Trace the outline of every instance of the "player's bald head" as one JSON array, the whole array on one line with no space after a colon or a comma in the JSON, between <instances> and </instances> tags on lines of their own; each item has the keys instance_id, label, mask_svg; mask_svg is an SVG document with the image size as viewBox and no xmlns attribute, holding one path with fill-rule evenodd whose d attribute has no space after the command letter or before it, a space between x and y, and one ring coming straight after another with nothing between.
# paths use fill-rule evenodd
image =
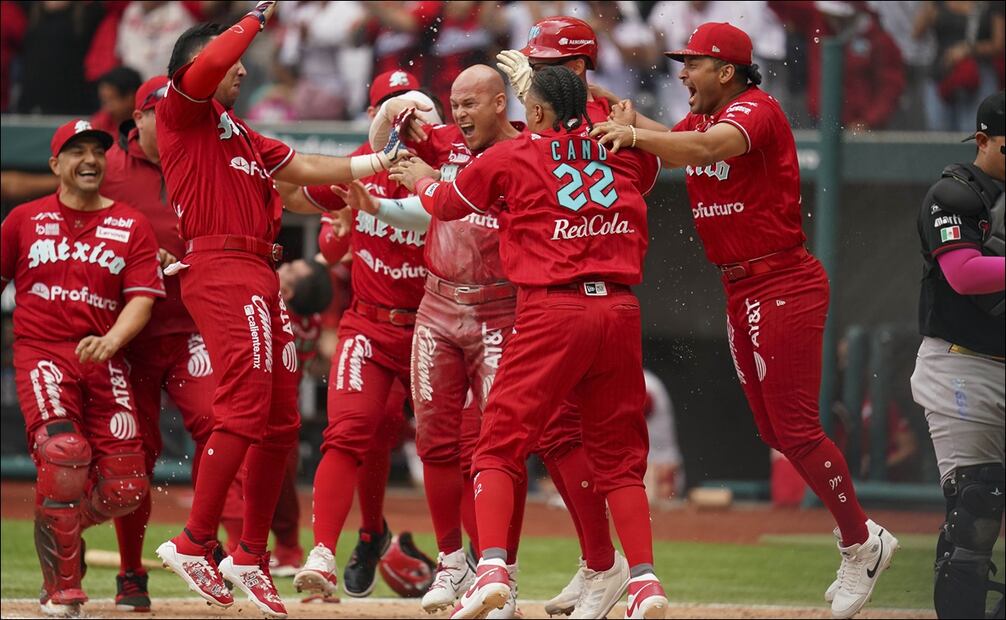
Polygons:
<instances>
[{"instance_id":1,"label":"player's bald head","mask_svg":"<svg viewBox=\"0 0 1006 620\"><path fill-rule=\"evenodd\" d=\"M461 72L452 84L452 96L457 92L472 92L485 93L491 96L501 93L505 94L505 84L501 75L496 69L484 64L478 64L467 68Z\"/></svg>"}]
</instances>

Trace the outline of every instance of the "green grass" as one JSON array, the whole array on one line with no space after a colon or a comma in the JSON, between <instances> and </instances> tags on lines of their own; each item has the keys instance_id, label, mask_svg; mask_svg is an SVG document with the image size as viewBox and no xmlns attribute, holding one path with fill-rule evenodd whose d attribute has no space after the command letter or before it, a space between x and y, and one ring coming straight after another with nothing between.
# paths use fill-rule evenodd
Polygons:
<instances>
[{"instance_id":1,"label":"green grass","mask_svg":"<svg viewBox=\"0 0 1006 620\"><path fill-rule=\"evenodd\" d=\"M839 559L831 536L768 537L759 545L676 542L658 542L655 546L656 568L672 600L679 602L804 605L823 606L822 593L833 578ZM931 608L933 546L936 540L921 536L907 536L890 572L885 574L874 595L872 606L897 608ZM521 548L520 596L527 599L546 599L558 592L574 572L579 551L575 539L526 537ZM1 520L2 552L0 556L0 597L23 598L37 596L41 578L34 547L32 525L29 521ZM83 583L89 595L98 599L115 595L115 570L91 567ZM151 574L150 588L155 597L184 597L191 596L179 578L160 569ZM114 531L109 524L90 529L85 536L89 548L116 550ZM145 557L154 558L154 547L178 531L178 527L152 523L146 541ZM355 542L355 533L347 532L339 542L338 565L343 568ZM418 546L430 553L435 547L432 535L415 535ZM291 579L281 579L277 582L282 595L294 597ZM373 596L394 596L381 580ZM303 531L302 542L310 541L310 531ZM996 554L1002 557L1002 540Z\"/></svg>"}]
</instances>

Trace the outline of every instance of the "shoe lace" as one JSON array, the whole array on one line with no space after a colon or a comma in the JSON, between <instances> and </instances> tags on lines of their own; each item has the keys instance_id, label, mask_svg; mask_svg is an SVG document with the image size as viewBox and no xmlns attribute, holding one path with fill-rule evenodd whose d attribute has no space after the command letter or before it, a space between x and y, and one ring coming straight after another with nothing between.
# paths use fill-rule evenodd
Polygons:
<instances>
[{"instance_id":1,"label":"shoe lace","mask_svg":"<svg viewBox=\"0 0 1006 620\"><path fill-rule=\"evenodd\" d=\"M146 579L140 575L132 573L127 573L121 577L121 594L129 596L128 595L142 594L146 592Z\"/></svg>"},{"instance_id":2,"label":"shoe lace","mask_svg":"<svg viewBox=\"0 0 1006 620\"><path fill-rule=\"evenodd\" d=\"M862 561L855 556L843 553L843 559L839 569L837 577L839 582L839 588L847 592L852 592L857 588L863 573L862 566Z\"/></svg>"},{"instance_id":3,"label":"shoe lace","mask_svg":"<svg viewBox=\"0 0 1006 620\"><path fill-rule=\"evenodd\" d=\"M334 560L333 552L325 546L317 545L311 552L308 562L312 564L317 563L323 563L326 568L331 565Z\"/></svg>"}]
</instances>

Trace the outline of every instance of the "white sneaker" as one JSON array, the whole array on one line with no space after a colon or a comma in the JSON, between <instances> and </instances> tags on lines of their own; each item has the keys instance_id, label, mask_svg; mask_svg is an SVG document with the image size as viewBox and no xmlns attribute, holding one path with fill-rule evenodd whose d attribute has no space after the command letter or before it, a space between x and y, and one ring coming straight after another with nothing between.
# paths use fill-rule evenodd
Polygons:
<instances>
[{"instance_id":1,"label":"white sneaker","mask_svg":"<svg viewBox=\"0 0 1006 620\"><path fill-rule=\"evenodd\" d=\"M579 561L578 569L568 584L564 587L560 593L545 603L544 612L550 616L559 615L568 615L572 613L583 589L584 583L584 572L586 569L586 564L582 556Z\"/></svg>"},{"instance_id":2,"label":"white sneaker","mask_svg":"<svg viewBox=\"0 0 1006 620\"><path fill-rule=\"evenodd\" d=\"M839 548L843 558L838 573L838 587L832 602L832 617L837 618L850 618L860 611L870 598L879 576L890 566L894 554L899 548L898 540L890 532L875 524L877 531L871 531L867 540L863 543Z\"/></svg>"},{"instance_id":3,"label":"white sneaker","mask_svg":"<svg viewBox=\"0 0 1006 620\"><path fill-rule=\"evenodd\" d=\"M839 588L839 570L836 570L836 578L829 586L824 595L825 602L831 603L834 599L835 595ZM878 535L881 529L873 520L869 519L866 522L869 533ZM841 533L838 527L833 528L833 534L840 547Z\"/></svg>"},{"instance_id":4,"label":"white sneaker","mask_svg":"<svg viewBox=\"0 0 1006 620\"><path fill-rule=\"evenodd\" d=\"M480 560L476 570L476 575L471 585L458 600L451 614L451 619L466 619L483 618L494 609L503 609L511 596L510 579L505 562L498 559Z\"/></svg>"},{"instance_id":5,"label":"white sneaker","mask_svg":"<svg viewBox=\"0 0 1006 620\"><path fill-rule=\"evenodd\" d=\"M490 611L486 617L489 620L497 620L517 618L522 618L523 615L517 606L518 587L517 584L518 564L516 562L511 565L507 565L507 569L509 580L510 594L504 606L500 609L494 609Z\"/></svg>"},{"instance_id":6,"label":"white sneaker","mask_svg":"<svg viewBox=\"0 0 1006 620\"><path fill-rule=\"evenodd\" d=\"M422 608L429 613L434 613L452 606L455 602L468 588L474 578L474 574L468 563L463 549L459 549L449 554L439 553L437 569L432 583L429 589L422 599Z\"/></svg>"},{"instance_id":7,"label":"white sneaker","mask_svg":"<svg viewBox=\"0 0 1006 620\"><path fill-rule=\"evenodd\" d=\"M294 586L298 592L306 591L331 596L337 593L338 571L333 552L323 544L318 544L311 551L307 559L294 577Z\"/></svg>"},{"instance_id":8,"label":"white sneaker","mask_svg":"<svg viewBox=\"0 0 1006 620\"><path fill-rule=\"evenodd\" d=\"M583 585L582 593L572 613L571 618L605 618L626 591L630 577L629 565L626 559L616 550L612 567L605 571L594 571L586 567L583 572Z\"/></svg>"}]
</instances>

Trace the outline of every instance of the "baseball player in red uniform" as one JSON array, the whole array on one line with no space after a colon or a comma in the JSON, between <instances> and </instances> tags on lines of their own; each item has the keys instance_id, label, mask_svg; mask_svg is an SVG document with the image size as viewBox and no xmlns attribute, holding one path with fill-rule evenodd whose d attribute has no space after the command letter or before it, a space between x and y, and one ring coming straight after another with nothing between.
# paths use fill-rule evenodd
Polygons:
<instances>
[{"instance_id":1,"label":"baseball player in red uniform","mask_svg":"<svg viewBox=\"0 0 1006 620\"><path fill-rule=\"evenodd\" d=\"M202 339L183 304L177 277L165 279L166 298L155 304L148 324L130 344L126 353L146 462L146 473L150 476L162 448L159 422L162 389L168 394L181 412L184 426L192 435L196 448L192 471L196 474L202 450L212 430L212 396L215 385L209 356ZM163 267L185 253L178 233L178 220L166 200L156 141L155 105L165 95L168 79L164 76L155 76L138 88L133 116L135 127L106 153L107 164L102 187L103 194L114 200L126 202L141 212L154 228ZM146 570L141 563L143 542L151 511L151 499L149 493L136 510L115 520L120 556L120 572L117 578L116 606L143 612L150 609Z\"/></svg>"},{"instance_id":2,"label":"baseball player in red uniform","mask_svg":"<svg viewBox=\"0 0 1006 620\"><path fill-rule=\"evenodd\" d=\"M282 207L272 178L304 186L369 176L388 167L398 154L396 133L387 151L347 158L301 155L282 143L259 135L236 116L231 108L238 95L245 70L239 58L275 10L275 3L264 1L226 32L212 24L200 24L186 31L177 41L168 67L171 78L165 98L157 104L157 140L170 201L180 221L180 233L187 246L184 258L168 268L180 278L183 300L204 339L218 381L213 401L214 427L200 462L192 511L182 533L158 547L157 555L197 593L212 604L229 607L234 599L222 580L227 577L266 615L285 617L286 611L269 574L267 543L269 527L283 480L287 458L298 439L297 358L289 317L279 293L273 262L282 252L273 242L279 229ZM253 483L246 489L242 540L233 553L217 565L213 554L215 536L226 493L243 462Z\"/></svg>"},{"instance_id":3,"label":"baseball player in red uniform","mask_svg":"<svg viewBox=\"0 0 1006 620\"><path fill-rule=\"evenodd\" d=\"M818 410L823 335L829 298L828 276L818 261L806 251L801 223L799 170L794 140L786 117L776 100L758 88L761 78L751 60L752 45L747 33L727 23L705 23L692 34L686 48L666 54L684 64L679 77L689 91L691 112L671 130L634 113L628 101L616 106L615 116L626 124L604 123L591 132L620 156L627 146L653 153L672 166L684 166L694 220L709 260L720 267L727 296L727 331L736 370L763 440L790 460L836 519L842 560L837 579L825 592L835 618L852 617L867 601L879 576L888 567L899 542L889 531L868 519L860 507L844 456L822 430Z\"/></svg>"},{"instance_id":4,"label":"baseball player in red uniform","mask_svg":"<svg viewBox=\"0 0 1006 620\"><path fill-rule=\"evenodd\" d=\"M407 387L413 326L426 275L423 258L424 234L391 227L365 213L355 212L350 234L345 240L353 257L352 276L353 303L340 319L337 349L332 361L327 408L329 419L322 446L323 455L315 475L313 521L315 545L293 583L298 590L333 595L337 590L337 569L333 555L358 485L358 471L370 452L380 451L385 460L399 437L403 420L401 400L396 410L387 406L394 381ZM376 569L381 556L389 547L392 535L382 517L384 490L383 483L379 489L361 490L361 504L366 506L359 542L345 570L343 588L351 597L369 596L376 583ZM369 113L373 115L384 99L419 88L416 78L400 69L377 76L372 85ZM345 203L327 184L303 188L300 199L326 212L345 208ZM366 178L367 187L376 194L394 199L408 196L408 190L389 180L387 171ZM347 245L326 244L327 257L337 261L345 252ZM374 151L367 142L353 153L360 156ZM320 233L323 241L331 236L327 222ZM297 200L297 193L284 192L288 204Z\"/></svg>"},{"instance_id":5,"label":"baseball player in red uniform","mask_svg":"<svg viewBox=\"0 0 1006 620\"><path fill-rule=\"evenodd\" d=\"M598 491L606 498L630 567L628 617L661 617L668 602L654 573L648 505L643 484L647 452L639 306L629 287L641 281L642 261L648 241L644 195L654 185L659 169L657 158L641 154L614 158L587 136L585 128L587 88L581 79L564 67L546 67L535 74L525 100L529 133L496 145L484 157L476 158L451 184L425 177L416 184L424 205L437 219L448 220L495 211L500 220L500 257L507 277L519 287L516 323L486 408L474 460L476 508L481 556L474 581L455 606L452 618L476 618L507 603L512 587L506 564L508 530L513 516L515 483L523 474L523 464L545 422L564 400L575 394L580 406L582 439Z\"/></svg>"},{"instance_id":6,"label":"baseball player in red uniform","mask_svg":"<svg viewBox=\"0 0 1006 620\"><path fill-rule=\"evenodd\" d=\"M155 298L165 296L154 232L139 211L98 193L106 167L105 150L112 145L112 136L92 128L86 120L75 120L58 127L51 142L50 169L61 179L58 192L15 208L0 225L0 286L14 279L17 303L14 313L14 361L18 396L37 473L35 531L43 582L40 603L43 614L78 616L87 597L81 588L81 533L84 528L132 512L145 500L149 487L136 406L122 349L147 323Z\"/></svg>"}]
</instances>

